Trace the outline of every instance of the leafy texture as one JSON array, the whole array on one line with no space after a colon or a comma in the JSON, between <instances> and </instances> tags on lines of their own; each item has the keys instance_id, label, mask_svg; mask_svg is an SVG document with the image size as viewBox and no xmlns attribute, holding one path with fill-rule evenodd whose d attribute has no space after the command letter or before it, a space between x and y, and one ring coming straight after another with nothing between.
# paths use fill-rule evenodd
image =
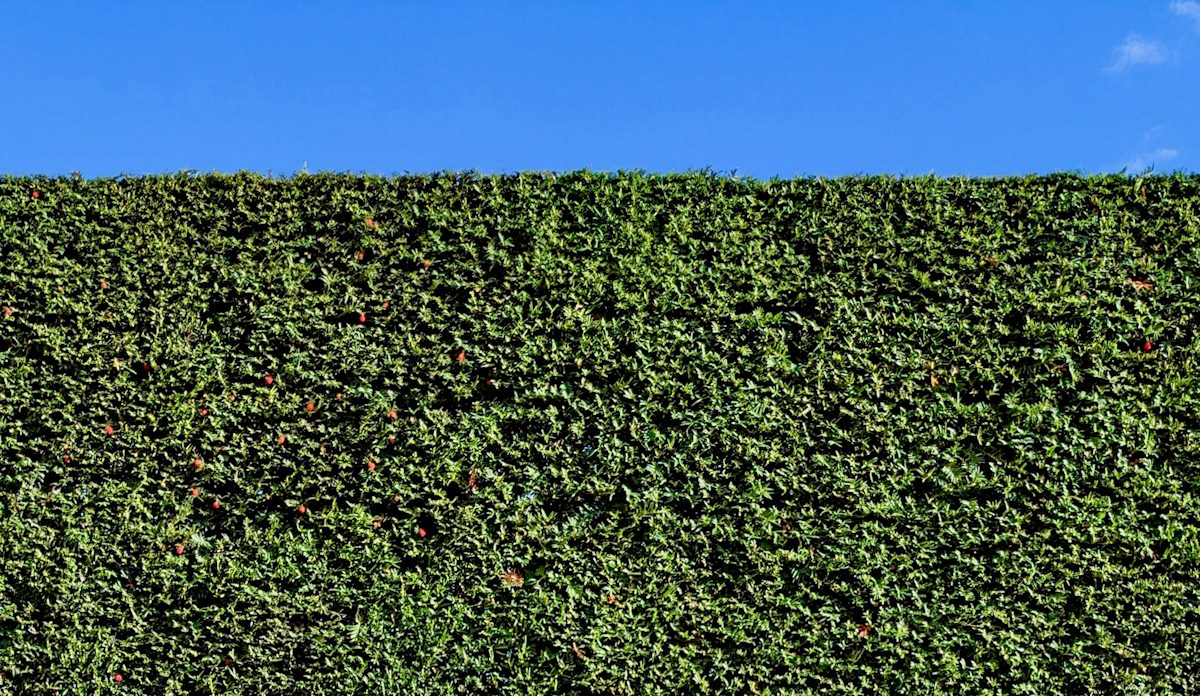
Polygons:
<instances>
[{"instance_id":1,"label":"leafy texture","mask_svg":"<svg viewBox=\"0 0 1200 696\"><path fill-rule=\"evenodd\" d=\"M0 693L266 693L992 693L1195 692L1200 651L1200 444L1195 294L1200 284L1200 178L1055 175L1020 179L861 178L754 181L703 174L580 173L499 176L182 175L116 179L0 178L0 436Z\"/></svg>"}]
</instances>

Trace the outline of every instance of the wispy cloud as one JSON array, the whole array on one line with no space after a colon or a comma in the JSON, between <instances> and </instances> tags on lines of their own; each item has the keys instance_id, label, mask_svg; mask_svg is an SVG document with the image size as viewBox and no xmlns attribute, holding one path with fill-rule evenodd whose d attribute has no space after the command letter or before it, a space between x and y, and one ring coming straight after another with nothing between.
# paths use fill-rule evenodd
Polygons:
<instances>
[{"instance_id":1,"label":"wispy cloud","mask_svg":"<svg viewBox=\"0 0 1200 696\"><path fill-rule=\"evenodd\" d=\"M1121 45L1114 50L1114 62L1107 70L1111 72L1120 72L1133 65L1152 64L1158 64L1166 62L1169 56L1167 49L1157 42L1145 38L1137 34L1130 34Z\"/></svg>"},{"instance_id":2,"label":"wispy cloud","mask_svg":"<svg viewBox=\"0 0 1200 696\"><path fill-rule=\"evenodd\" d=\"M1200 3L1190 0L1184 1L1176 1L1171 3L1170 10L1175 14L1190 19L1196 23L1197 30L1200 30Z\"/></svg>"},{"instance_id":3,"label":"wispy cloud","mask_svg":"<svg viewBox=\"0 0 1200 696\"><path fill-rule=\"evenodd\" d=\"M1133 173L1141 172L1151 165L1155 165L1167 162L1176 158L1179 154L1177 150L1168 148L1158 148L1155 151L1139 156L1128 162L1124 166L1127 171Z\"/></svg>"}]
</instances>

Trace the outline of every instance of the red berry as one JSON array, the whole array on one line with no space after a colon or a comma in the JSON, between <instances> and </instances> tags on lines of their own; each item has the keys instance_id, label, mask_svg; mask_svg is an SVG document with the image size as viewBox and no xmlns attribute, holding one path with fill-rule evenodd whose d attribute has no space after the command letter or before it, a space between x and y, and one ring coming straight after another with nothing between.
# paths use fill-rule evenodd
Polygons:
<instances>
[{"instance_id":1,"label":"red berry","mask_svg":"<svg viewBox=\"0 0 1200 696\"><path fill-rule=\"evenodd\" d=\"M143 363L142 367L144 371L147 371L147 373L150 369L150 365L149 367L148 363Z\"/></svg>"},{"instance_id":2,"label":"red berry","mask_svg":"<svg viewBox=\"0 0 1200 696\"><path fill-rule=\"evenodd\" d=\"M302 504L298 507L298 513L302 515L306 514L307 510L306 506Z\"/></svg>"},{"instance_id":3,"label":"red berry","mask_svg":"<svg viewBox=\"0 0 1200 696\"><path fill-rule=\"evenodd\" d=\"M180 544L175 546L175 551L176 555L182 555L184 548L182 544Z\"/></svg>"},{"instance_id":4,"label":"red berry","mask_svg":"<svg viewBox=\"0 0 1200 696\"><path fill-rule=\"evenodd\" d=\"M201 408L199 412L202 417L208 415L208 410L205 408Z\"/></svg>"},{"instance_id":5,"label":"red berry","mask_svg":"<svg viewBox=\"0 0 1200 696\"><path fill-rule=\"evenodd\" d=\"M32 194L32 198L36 200L37 199L39 198L39 192L37 189L33 189Z\"/></svg>"},{"instance_id":6,"label":"red berry","mask_svg":"<svg viewBox=\"0 0 1200 696\"><path fill-rule=\"evenodd\" d=\"M71 458L69 455L65 455L63 459L64 463L65 463L69 464L71 462Z\"/></svg>"},{"instance_id":7,"label":"red berry","mask_svg":"<svg viewBox=\"0 0 1200 696\"><path fill-rule=\"evenodd\" d=\"M6 305L3 309L5 316L11 316L13 312L12 308Z\"/></svg>"},{"instance_id":8,"label":"red berry","mask_svg":"<svg viewBox=\"0 0 1200 696\"><path fill-rule=\"evenodd\" d=\"M422 261L422 265L424 268L428 268L431 264L431 260L426 259Z\"/></svg>"},{"instance_id":9,"label":"red berry","mask_svg":"<svg viewBox=\"0 0 1200 696\"><path fill-rule=\"evenodd\" d=\"M466 355L465 350L459 350L455 359L460 363L464 362L466 359Z\"/></svg>"},{"instance_id":10,"label":"red berry","mask_svg":"<svg viewBox=\"0 0 1200 696\"><path fill-rule=\"evenodd\" d=\"M494 387L494 381L491 379L487 379L485 384L489 387Z\"/></svg>"},{"instance_id":11,"label":"red berry","mask_svg":"<svg viewBox=\"0 0 1200 696\"><path fill-rule=\"evenodd\" d=\"M426 535L426 530L423 528L419 528L418 531L418 536L423 539Z\"/></svg>"},{"instance_id":12,"label":"red berry","mask_svg":"<svg viewBox=\"0 0 1200 696\"><path fill-rule=\"evenodd\" d=\"M221 506L219 501L214 500L212 504L212 508L215 510L220 508Z\"/></svg>"},{"instance_id":13,"label":"red berry","mask_svg":"<svg viewBox=\"0 0 1200 696\"><path fill-rule=\"evenodd\" d=\"M382 309L387 310L389 309L390 304L387 300L382 303Z\"/></svg>"},{"instance_id":14,"label":"red berry","mask_svg":"<svg viewBox=\"0 0 1200 696\"><path fill-rule=\"evenodd\" d=\"M394 444L395 442L395 437L393 436L389 436L388 442L390 443L388 444Z\"/></svg>"},{"instance_id":15,"label":"red berry","mask_svg":"<svg viewBox=\"0 0 1200 696\"><path fill-rule=\"evenodd\" d=\"M225 661L225 666L229 666L231 664L231 660L227 658Z\"/></svg>"},{"instance_id":16,"label":"red berry","mask_svg":"<svg viewBox=\"0 0 1200 696\"><path fill-rule=\"evenodd\" d=\"M1144 344L1144 350L1147 352L1151 351L1153 347L1151 342L1148 339Z\"/></svg>"},{"instance_id":17,"label":"red berry","mask_svg":"<svg viewBox=\"0 0 1200 696\"><path fill-rule=\"evenodd\" d=\"M282 445L286 443L286 436L282 434L281 433L278 437L278 444Z\"/></svg>"},{"instance_id":18,"label":"red berry","mask_svg":"<svg viewBox=\"0 0 1200 696\"><path fill-rule=\"evenodd\" d=\"M366 323L367 319L367 315L364 313L360 313L359 318L359 322L362 323Z\"/></svg>"},{"instance_id":19,"label":"red berry","mask_svg":"<svg viewBox=\"0 0 1200 696\"><path fill-rule=\"evenodd\" d=\"M312 412L315 410L315 406L314 402L310 401L306 404L306 409L308 412Z\"/></svg>"},{"instance_id":20,"label":"red berry","mask_svg":"<svg viewBox=\"0 0 1200 696\"><path fill-rule=\"evenodd\" d=\"M335 399L340 401L343 397L343 393L339 392L335 394Z\"/></svg>"},{"instance_id":21,"label":"red berry","mask_svg":"<svg viewBox=\"0 0 1200 696\"><path fill-rule=\"evenodd\" d=\"M194 488L190 489L190 492L193 497L198 497L199 493L200 492L198 488Z\"/></svg>"},{"instance_id":22,"label":"red berry","mask_svg":"<svg viewBox=\"0 0 1200 696\"><path fill-rule=\"evenodd\" d=\"M203 463L201 458L198 457L194 459L193 464L194 468L198 469L201 468L201 467Z\"/></svg>"},{"instance_id":23,"label":"red berry","mask_svg":"<svg viewBox=\"0 0 1200 696\"><path fill-rule=\"evenodd\" d=\"M376 468L376 464L374 461L370 461L368 465L368 470L373 472Z\"/></svg>"},{"instance_id":24,"label":"red berry","mask_svg":"<svg viewBox=\"0 0 1200 696\"><path fill-rule=\"evenodd\" d=\"M114 430L110 423L109 424L105 426L105 431L106 435L110 435L110 436L114 434Z\"/></svg>"},{"instance_id":25,"label":"red berry","mask_svg":"<svg viewBox=\"0 0 1200 696\"><path fill-rule=\"evenodd\" d=\"M394 420L396 419L398 414L395 408L389 410L388 415L390 419Z\"/></svg>"},{"instance_id":26,"label":"red berry","mask_svg":"<svg viewBox=\"0 0 1200 696\"><path fill-rule=\"evenodd\" d=\"M265 384L269 386L273 384L274 379L272 375L269 374L265 376L264 380Z\"/></svg>"},{"instance_id":27,"label":"red berry","mask_svg":"<svg viewBox=\"0 0 1200 696\"><path fill-rule=\"evenodd\" d=\"M123 682L123 678L122 674L118 673L117 672L114 676L114 681L118 683L119 683Z\"/></svg>"}]
</instances>

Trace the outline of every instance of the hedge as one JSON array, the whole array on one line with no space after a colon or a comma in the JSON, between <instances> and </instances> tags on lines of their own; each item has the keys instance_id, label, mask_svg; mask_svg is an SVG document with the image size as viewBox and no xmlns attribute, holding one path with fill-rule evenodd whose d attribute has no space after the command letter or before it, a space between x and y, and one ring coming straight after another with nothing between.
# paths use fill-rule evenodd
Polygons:
<instances>
[{"instance_id":1,"label":"hedge","mask_svg":"<svg viewBox=\"0 0 1200 696\"><path fill-rule=\"evenodd\" d=\"M705 171L666 175L594 172L377 176L343 174L0 177L0 693L947 693L1200 693L1200 444L1196 293L1200 286L1200 176L1055 175L1018 178L859 177L752 180Z\"/></svg>"}]
</instances>

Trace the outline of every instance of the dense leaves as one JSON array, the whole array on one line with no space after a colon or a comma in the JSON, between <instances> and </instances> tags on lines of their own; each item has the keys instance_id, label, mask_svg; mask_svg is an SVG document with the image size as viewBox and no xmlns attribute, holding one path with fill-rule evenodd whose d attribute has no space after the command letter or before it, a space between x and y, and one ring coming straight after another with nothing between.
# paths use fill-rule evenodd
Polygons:
<instances>
[{"instance_id":1,"label":"dense leaves","mask_svg":"<svg viewBox=\"0 0 1200 696\"><path fill-rule=\"evenodd\" d=\"M1195 691L1200 641L1200 456L1194 283L1200 285L1200 179L1193 177L861 178L754 181L703 174L580 173L500 176L184 175L113 179L0 178L0 595L0 690L24 693L512 693L575 692L1047 693Z\"/></svg>"}]
</instances>

